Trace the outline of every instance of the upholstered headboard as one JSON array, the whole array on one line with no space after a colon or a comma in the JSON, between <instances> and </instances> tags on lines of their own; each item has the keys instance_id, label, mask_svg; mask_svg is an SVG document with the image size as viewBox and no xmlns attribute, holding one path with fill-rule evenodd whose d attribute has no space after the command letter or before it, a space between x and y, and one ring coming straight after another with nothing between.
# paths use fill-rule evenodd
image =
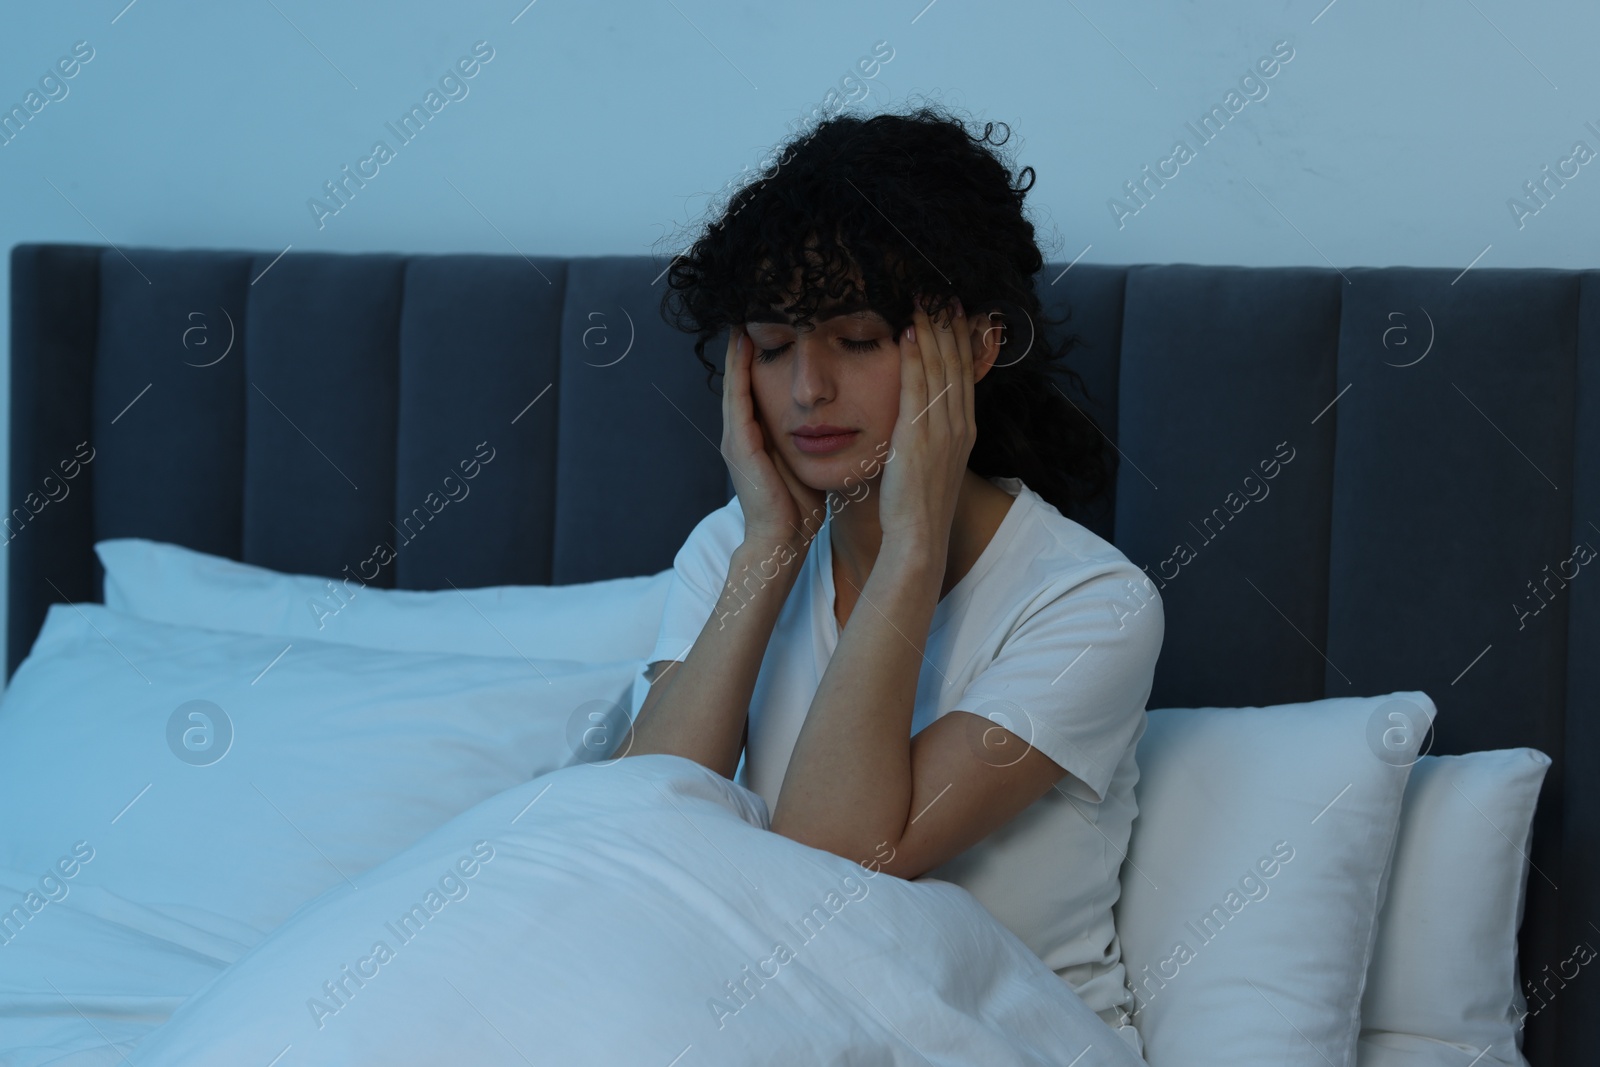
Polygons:
<instances>
[{"instance_id":1,"label":"upholstered headboard","mask_svg":"<svg viewBox=\"0 0 1600 1067\"><path fill-rule=\"evenodd\" d=\"M1168 626L1150 706L1256 705L1421 688L1440 707L1432 753L1533 745L1552 756L1536 826L1521 952L1525 983L1541 983L1578 943L1600 937L1600 575L1578 561L1600 544L1600 271L1056 265L1037 279L1050 314L1071 312L1078 368L1096 404L1081 399L1122 455L1113 510L1071 516L1112 541L1160 584ZM8 675L28 651L50 602L100 599L95 540L125 535L160 539L286 571L341 576L387 541L396 553L374 582L402 588L572 582L664 569L696 521L732 495L719 451L720 407L686 338L660 320L663 263L647 257L259 253L27 243L13 248ZM1570 1062L1600 1044L1600 980L1573 980L1528 1025L1526 1052L1533 1063ZM468 496L438 508L444 479L479 460Z\"/></svg>"}]
</instances>

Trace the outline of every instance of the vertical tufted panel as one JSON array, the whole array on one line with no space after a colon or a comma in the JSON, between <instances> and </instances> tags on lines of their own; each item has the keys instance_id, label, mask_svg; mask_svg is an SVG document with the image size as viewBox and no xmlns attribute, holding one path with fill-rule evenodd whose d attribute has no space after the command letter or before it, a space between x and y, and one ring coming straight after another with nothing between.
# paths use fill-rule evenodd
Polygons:
<instances>
[{"instance_id":1,"label":"vertical tufted panel","mask_svg":"<svg viewBox=\"0 0 1600 1067\"><path fill-rule=\"evenodd\" d=\"M241 254L137 250L137 260L114 254L103 257L99 338L95 376L96 502L96 540L129 535L189 543L202 551L237 557L241 543L241 467L244 437L245 298L251 257Z\"/></svg>"},{"instance_id":2,"label":"vertical tufted panel","mask_svg":"<svg viewBox=\"0 0 1600 1067\"><path fill-rule=\"evenodd\" d=\"M651 283L661 267L642 257L572 258L562 330L561 369L558 382L560 415L554 581L564 583L655 572L671 565L673 554L699 520L728 500L726 466L720 454L721 422L720 396L707 388L704 369L692 354L692 339L669 326L658 311L664 280ZM709 344L705 355L721 368L726 338Z\"/></svg>"},{"instance_id":3,"label":"vertical tufted panel","mask_svg":"<svg viewBox=\"0 0 1600 1067\"><path fill-rule=\"evenodd\" d=\"M1559 795L1563 770L1561 725L1565 683L1566 607L1564 600L1519 621L1513 604L1538 605L1527 584L1570 553L1577 277L1569 272L1496 269L1460 271L1389 268L1352 271L1341 326L1339 405L1329 612L1329 658L1353 684L1329 667L1329 694L1424 689L1439 707L1431 751L1439 755L1531 744L1554 758L1542 795ZM1555 805L1542 803L1537 814L1522 942L1529 958L1544 959L1556 944L1556 888L1562 880Z\"/></svg>"},{"instance_id":4,"label":"vertical tufted panel","mask_svg":"<svg viewBox=\"0 0 1600 1067\"><path fill-rule=\"evenodd\" d=\"M1338 434L1330 568L1329 657L1352 684L1329 666L1329 695L1420 688L1432 695L1440 710L1435 751L1465 751L1532 743L1552 754L1560 748L1559 719L1548 712L1562 702L1566 613L1562 603L1518 623L1513 603L1539 604L1527 588L1545 566L1569 555L1577 281L1569 272L1473 270L1451 285L1457 270L1351 269L1340 336ZM1405 345L1382 346L1385 330L1402 323L1411 336ZM1428 338L1428 315L1436 331L1431 352L1416 365ZM1517 719L1488 711L1523 708Z\"/></svg>"},{"instance_id":5,"label":"vertical tufted panel","mask_svg":"<svg viewBox=\"0 0 1600 1067\"><path fill-rule=\"evenodd\" d=\"M7 637L7 678L29 651L51 603L99 599L102 577L93 551L95 470L92 462L63 484L83 440L95 447L92 404L101 279L102 246L22 244L11 250L11 287L9 489L3 529L8 572Z\"/></svg>"},{"instance_id":6,"label":"vertical tufted panel","mask_svg":"<svg viewBox=\"0 0 1600 1067\"><path fill-rule=\"evenodd\" d=\"M1127 267L1118 265L1079 264L1068 269L1068 263L1048 264L1034 280L1046 316L1066 321L1050 323L1044 330L1059 345L1071 334L1078 338L1062 362L1081 377L1089 395L1087 399L1069 387L1064 379L1058 383L1068 398L1096 422L1112 443L1118 441L1118 392ZM1086 511L1067 515L1104 539L1113 540L1116 492L1113 484L1105 499ZM1022 324L1014 335L1020 344L1026 344L1026 326ZM1017 359L1016 354L1002 354L1003 359Z\"/></svg>"},{"instance_id":7,"label":"vertical tufted panel","mask_svg":"<svg viewBox=\"0 0 1600 1067\"><path fill-rule=\"evenodd\" d=\"M1563 769L1561 791L1546 788L1541 798L1541 821L1554 829L1535 845L1573 858L1562 867L1560 956L1528 956L1532 960L1565 959L1580 936L1587 941L1600 923L1595 902L1600 901L1600 776L1594 772L1600 765L1600 270L1582 273L1577 324L1578 343L1572 483L1574 502L1569 549L1583 544L1589 556L1568 587L1567 686L1563 708L1564 751L1553 770ZM1600 1015L1592 998L1563 1013L1553 1062L1578 1063L1600 1047Z\"/></svg>"},{"instance_id":8,"label":"vertical tufted panel","mask_svg":"<svg viewBox=\"0 0 1600 1067\"><path fill-rule=\"evenodd\" d=\"M380 541L394 538L399 323L404 259L385 254L288 253L269 267L272 256L255 256L247 317L246 346L243 561L287 572L341 576L347 572L381 588L395 586L394 566L363 565Z\"/></svg>"},{"instance_id":9,"label":"vertical tufted panel","mask_svg":"<svg viewBox=\"0 0 1600 1067\"><path fill-rule=\"evenodd\" d=\"M400 342L398 464L391 544L396 548L396 581L401 588L431 589L509 584L550 584L553 558L558 359L566 271L564 259L492 255L416 256L407 262Z\"/></svg>"},{"instance_id":10,"label":"vertical tufted panel","mask_svg":"<svg viewBox=\"0 0 1600 1067\"><path fill-rule=\"evenodd\" d=\"M1322 411L1332 399L1342 278L1330 269L1205 267L1183 264L1129 269L1124 313L1119 442L1125 456L1118 477L1116 545L1155 580L1162 597L1168 634L1157 669L1150 706L1261 705L1319 698L1323 695L1329 513L1334 419Z\"/></svg>"}]
</instances>

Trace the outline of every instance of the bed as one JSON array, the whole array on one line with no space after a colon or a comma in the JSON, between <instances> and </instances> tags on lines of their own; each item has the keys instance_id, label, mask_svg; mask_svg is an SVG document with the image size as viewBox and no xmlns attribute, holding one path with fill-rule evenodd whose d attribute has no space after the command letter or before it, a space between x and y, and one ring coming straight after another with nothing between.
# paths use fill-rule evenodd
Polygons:
<instances>
[{"instance_id":1,"label":"bed","mask_svg":"<svg viewBox=\"0 0 1600 1067\"><path fill-rule=\"evenodd\" d=\"M1082 340L1073 360L1090 393L1076 398L1114 440L1122 462L1110 506L1075 518L1144 567L1159 587L1167 625L1151 709L1284 709L1337 700L1350 722L1386 721L1397 698L1428 712L1404 760L1527 750L1543 755L1509 918L1527 1001L1519 1013L1521 1054L1533 1065L1578 1064L1600 1036L1600 985L1581 972L1600 937L1600 780L1586 772L1600 752L1600 584L1581 566L1600 538L1600 271L1265 268L1057 263L1039 276L1046 307ZM430 591L572 586L662 575L693 524L732 495L718 448L720 408L686 339L658 314L663 264L647 257L337 254L25 244L12 249L11 512L8 521L8 678L29 655L53 605L97 605L107 590L96 543L127 538L163 543L294 576L362 575L373 590ZM213 967L272 954L224 915L199 923L159 908L138 929ZM83 1038L77 1053L0 1062L113 1063L194 992L176 987L120 1008L126 1031ZM1190 988L1173 977L1191 964L1150 943L1136 947L1171 983L1149 1006L1169 1013L1144 1036L1149 1063L1172 1062ZM736 817L739 799L677 767L647 785ZM1210 742L1219 761L1292 715L1231 721ZM1258 1062L1338 1062L1292 1028ZM1041 1002L967 991L995 1030ZM61 1010L37 984L0 1004L14 1021ZM436 510L417 511L477 457L470 497ZM1249 753L1237 776L1313 746L1313 734L1285 732L1280 752ZM433 839L427 860L470 863L471 842ZM1272 890L1287 902L1289 873L1316 871L1317 849L1300 849ZM1251 480L1283 445L1294 455L1257 499ZM1131 861L1168 855L1136 824ZM1361 978L1378 936L1371 915L1352 970ZM1371 908L1389 891L1390 824ZM1170 745L1200 716L1164 715ZM1290 919L1290 904L1260 904L1261 925ZM1125 868L1122 923L1142 890ZM1224 949L1206 947L1189 973L1220 966ZM304 927L342 906L335 886ZM1044 978L1019 957L1005 974ZM514 789L496 794L496 803L533 801ZM375 544L404 546L373 566ZM932 1024L926 1003L898 1009ZM957 892L927 908L968 906ZM111 922L111 900L84 922Z\"/></svg>"}]
</instances>

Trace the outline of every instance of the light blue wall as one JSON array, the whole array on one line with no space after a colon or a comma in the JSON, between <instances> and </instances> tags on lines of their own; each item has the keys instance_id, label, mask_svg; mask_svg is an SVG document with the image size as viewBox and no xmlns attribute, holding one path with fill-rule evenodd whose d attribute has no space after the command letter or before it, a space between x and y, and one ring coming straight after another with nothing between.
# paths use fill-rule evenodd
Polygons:
<instances>
[{"instance_id":1,"label":"light blue wall","mask_svg":"<svg viewBox=\"0 0 1600 1067\"><path fill-rule=\"evenodd\" d=\"M1030 202L1051 260L1269 265L1600 266L1600 161L1586 166L1520 225L1507 202L1583 142L1600 152L1600 15L1591 0L1522 5L1503 0L1186 3L975 3L971 0L743 5L722 0L655 0L606 4L571 0L325 3L302 0L98 0L9 6L0 16L0 109L18 105L80 40L94 53L0 152L0 251L24 240L306 251L475 251L535 254L659 253L742 168L756 169L796 117L818 106L875 47L888 55L853 108L893 109L920 92L1013 126L1020 159L1038 171ZM481 40L494 55L405 146L386 129ZM383 138L396 152L347 204L319 225L307 203ZM1181 140L1196 152L1148 202L1118 224L1108 203ZM1204 147L1184 125L1229 102L1240 109ZM1293 59L1225 99L1278 41ZM9 257L0 260L0 292L9 293Z\"/></svg>"}]
</instances>

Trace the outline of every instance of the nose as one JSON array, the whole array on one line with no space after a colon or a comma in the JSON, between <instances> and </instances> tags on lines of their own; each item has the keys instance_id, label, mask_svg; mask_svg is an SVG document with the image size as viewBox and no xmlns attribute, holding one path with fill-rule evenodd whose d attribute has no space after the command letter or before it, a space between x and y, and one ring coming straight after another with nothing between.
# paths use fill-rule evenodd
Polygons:
<instances>
[{"instance_id":1,"label":"nose","mask_svg":"<svg viewBox=\"0 0 1600 1067\"><path fill-rule=\"evenodd\" d=\"M809 409L820 403L834 398L836 389L834 360L835 355L823 339L817 337L814 330L802 330L797 332L795 344L795 358L792 362L792 396L796 405L803 409Z\"/></svg>"}]
</instances>

